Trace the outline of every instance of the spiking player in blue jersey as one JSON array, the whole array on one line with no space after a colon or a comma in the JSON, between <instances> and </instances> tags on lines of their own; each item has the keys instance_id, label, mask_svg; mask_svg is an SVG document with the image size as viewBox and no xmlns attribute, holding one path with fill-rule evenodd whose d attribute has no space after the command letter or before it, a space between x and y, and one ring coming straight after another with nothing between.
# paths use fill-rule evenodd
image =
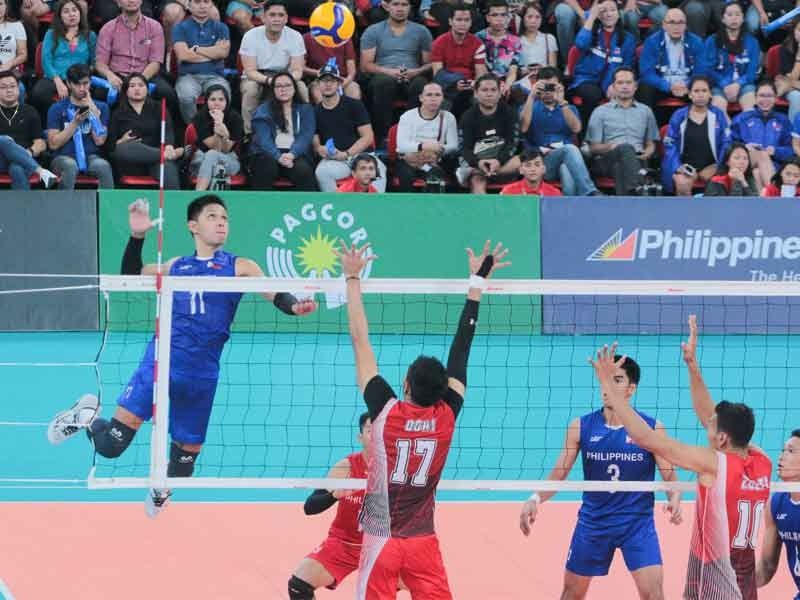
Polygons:
<instances>
[{"instance_id":1,"label":"spiking player in blue jersey","mask_svg":"<svg viewBox=\"0 0 800 600\"><path fill-rule=\"evenodd\" d=\"M663 575L661 554L653 517L654 493L631 493L585 492L567 558L561 600L580 600L585 599L592 577L607 575L616 549L620 549L628 569L632 574L640 599L663 600ZM548 480L566 480L580 452L582 460L584 479L594 481L654 481L656 465L665 481L673 481L678 478L672 465L633 443L610 406L604 401L604 407L574 420L568 426L565 444ZM627 357L615 374L614 381L629 402L640 382L640 366L633 360ZM541 491L533 494L523 506L520 517L520 527L525 536L529 535L540 505L556 493ZM682 520L679 492L669 492L665 511L671 513L671 522L678 525ZM664 432L663 426L652 417L639 413L654 430Z\"/></svg>"},{"instance_id":2,"label":"spiking player in blue jersey","mask_svg":"<svg viewBox=\"0 0 800 600\"><path fill-rule=\"evenodd\" d=\"M230 335L230 328L242 294L230 292L175 292L173 305L169 383L170 410L169 431L172 439L168 469L169 477L188 477L192 475L197 457L204 442L218 380L220 355ZM55 445L85 429L97 452L106 458L117 458L127 449L141 425L152 416L154 344L151 340L139 365L119 399L114 416L109 420L99 418L100 406L98 398L92 395L84 395L70 408L58 414L48 426L48 439ZM187 224L195 244L195 253L190 256L171 258L162 268L164 273L176 276L262 277L262 269L253 260L236 256L222 249L229 233L227 208L221 198L210 194L196 198L187 207ZM130 237L123 256L121 271L123 275L156 275L157 264L143 265L142 252L145 235L154 225L146 201L138 200L129 206ZM261 294L287 315L305 315L317 309L314 300L299 301L290 293ZM169 490L150 490L145 504L148 515L154 516L162 509L170 494Z\"/></svg>"},{"instance_id":3,"label":"spiking player in blue jersey","mask_svg":"<svg viewBox=\"0 0 800 600\"><path fill-rule=\"evenodd\" d=\"M783 545L786 547L787 565L798 590L795 600L800 600L800 493L776 492L771 497L765 508L764 522L765 528L761 555L756 570L756 582L758 587L766 586L773 578L777 570ZM800 482L800 428L793 431L784 446L778 461L778 473L781 480L795 483Z\"/></svg>"}]
</instances>

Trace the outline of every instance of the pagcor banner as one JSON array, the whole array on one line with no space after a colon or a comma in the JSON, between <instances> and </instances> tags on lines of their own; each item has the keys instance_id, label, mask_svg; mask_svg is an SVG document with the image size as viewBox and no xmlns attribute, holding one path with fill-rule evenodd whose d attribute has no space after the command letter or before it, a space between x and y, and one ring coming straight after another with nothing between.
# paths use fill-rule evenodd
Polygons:
<instances>
[{"instance_id":1,"label":"pagcor banner","mask_svg":"<svg viewBox=\"0 0 800 600\"><path fill-rule=\"evenodd\" d=\"M255 260L269 277L336 278L343 276L334 251L342 239L347 243L368 244L378 257L365 276L376 278L457 278L467 280L466 246L479 249L486 239L501 241L512 249L513 265L503 272L503 278L540 278L539 209L537 197L521 197L396 194L375 195L353 194L247 192L227 192L220 194L229 208L230 232L226 249L234 254ZM117 273L128 236L128 204L141 197L148 200L154 217L158 203L157 190L103 191L100 195L100 268L102 273ZM459 312L445 309L451 302L440 302L443 312L431 311L431 303L384 297L378 306L367 307L372 317L388 319L387 305L395 304L390 313L420 331L437 332L457 318ZM196 192L168 192L165 201L164 259L193 253L194 247L187 229L187 205L201 194ZM539 303L528 298L505 298L509 311L493 310L496 327L513 326L529 333L540 321ZM318 298L323 308L318 317L303 320L303 329L336 332L345 327L341 294ZM155 261L155 235L148 235L144 251L145 261ZM244 306L236 320L238 328L247 328L253 319ZM403 304L403 313L397 312L397 303ZM460 305L464 298L451 298Z\"/></svg>"},{"instance_id":2,"label":"pagcor banner","mask_svg":"<svg viewBox=\"0 0 800 600\"><path fill-rule=\"evenodd\" d=\"M544 198L541 205L542 274L547 279L583 279L796 281L800 283L800 203L792 199L730 198ZM621 333L667 333L685 331L685 318L689 312L701 312L705 331L722 333L783 331L800 329L797 303L783 298L626 298L588 297L549 299L545 304L545 328L550 331L586 333L610 331Z\"/></svg>"}]
</instances>

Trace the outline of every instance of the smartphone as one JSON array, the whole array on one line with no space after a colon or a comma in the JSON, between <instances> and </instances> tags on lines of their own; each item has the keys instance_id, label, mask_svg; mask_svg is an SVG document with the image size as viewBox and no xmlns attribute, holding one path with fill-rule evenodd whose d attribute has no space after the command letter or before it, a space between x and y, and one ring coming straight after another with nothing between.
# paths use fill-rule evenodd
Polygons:
<instances>
[{"instance_id":1,"label":"smartphone","mask_svg":"<svg viewBox=\"0 0 800 600\"><path fill-rule=\"evenodd\" d=\"M694 177L697 173L696 168L689 164L684 164L679 167L679 172L684 172L687 176Z\"/></svg>"},{"instance_id":2,"label":"smartphone","mask_svg":"<svg viewBox=\"0 0 800 600\"><path fill-rule=\"evenodd\" d=\"M86 113L90 110L88 106L83 106L79 108L78 113L78 114L82 115Z\"/></svg>"}]
</instances>

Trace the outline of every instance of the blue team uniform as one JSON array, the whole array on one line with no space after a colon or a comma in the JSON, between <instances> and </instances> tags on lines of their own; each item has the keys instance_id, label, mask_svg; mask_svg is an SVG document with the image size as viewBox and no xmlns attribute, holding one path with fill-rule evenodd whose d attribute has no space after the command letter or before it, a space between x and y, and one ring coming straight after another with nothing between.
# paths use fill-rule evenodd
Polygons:
<instances>
[{"instance_id":1,"label":"blue team uniform","mask_svg":"<svg viewBox=\"0 0 800 600\"><path fill-rule=\"evenodd\" d=\"M219 361L222 350L230 335L230 326L241 298L242 293L216 292L177 292L174 294L171 338L169 394L170 400L170 434L173 440L182 443L199 444L204 442L219 374ZM154 347L152 339L137 369L117 403L142 419L149 420L152 414ZM234 277L236 256L219 249L210 259L200 259L195 256L180 257L171 265L169 276L211 276Z\"/></svg>"},{"instance_id":2,"label":"blue team uniform","mask_svg":"<svg viewBox=\"0 0 800 600\"><path fill-rule=\"evenodd\" d=\"M566 567L571 572L584 576L602 576L607 574L616 548L621 549L627 568L632 571L649 566L663 564L653 517L654 493L627 493L585 492L570 547ZM580 447L585 481L654 481L656 463L654 455L633 443L623 427L614 428L607 425L601 409L580 418ZM640 412L640 416L654 429L655 420Z\"/></svg>"},{"instance_id":3,"label":"blue team uniform","mask_svg":"<svg viewBox=\"0 0 800 600\"><path fill-rule=\"evenodd\" d=\"M800 506L791 500L790 493L781 492L773 494L770 500L771 513L780 538L786 549L786 557L789 570L799 591L793 600L800 600L800 552L798 552L800 544Z\"/></svg>"}]
</instances>

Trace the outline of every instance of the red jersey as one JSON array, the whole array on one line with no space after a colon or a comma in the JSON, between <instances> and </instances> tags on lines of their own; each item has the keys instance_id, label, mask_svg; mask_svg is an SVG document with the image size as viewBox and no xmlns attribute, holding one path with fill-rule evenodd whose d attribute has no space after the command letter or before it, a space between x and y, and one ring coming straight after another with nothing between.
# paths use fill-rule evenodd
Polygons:
<instances>
[{"instance_id":1,"label":"red jersey","mask_svg":"<svg viewBox=\"0 0 800 600\"><path fill-rule=\"evenodd\" d=\"M523 179L504 186L501 190L500 195L527 195L550 196L561 196L562 194L558 188L543 181L538 188L534 188L529 185L525 179Z\"/></svg>"},{"instance_id":2,"label":"red jersey","mask_svg":"<svg viewBox=\"0 0 800 600\"><path fill-rule=\"evenodd\" d=\"M337 192L352 193L378 193L377 187L376 189L374 185L369 184L367 192L363 192L363 190L359 189L359 185L354 177L351 176L342 182L337 188Z\"/></svg>"},{"instance_id":3,"label":"red jersey","mask_svg":"<svg viewBox=\"0 0 800 600\"><path fill-rule=\"evenodd\" d=\"M484 44L473 33L467 33L462 43L457 43L451 31L437 37L433 42L431 48L431 62L441 62L444 70L462 75L472 80L475 76L475 66L486 64L486 50Z\"/></svg>"},{"instance_id":4,"label":"red jersey","mask_svg":"<svg viewBox=\"0 0 800 600\"><path fill-rule=\"evenodd\" d=\"M455 428L455 420L463 402L460 395L448 389L444 397L431 406L424 407L398 399L391 388L382 377L376 376L368 383L364 393L372 418L372 432L367 489L360 517L361 529L372 536L407 538L434 534L434 522L435 494L446 460Z\"/></svg>"},{"instance_id":5,"label":"red jersey","mask_svg":"<svg viewBox=\"0 0 800 600\"><path fill-rule=\"evenodd\" d=\"M707 488L698 484L698 494L685 597L691 600L723 600L732 599L755 600L757 596L755 576L755 549L766 503L768 499L772 466L769 458L758 450L748 449L747 457L717 451L718 471L713 485Z\"/></svg>"},{"instance_id":6,"label":"red jersey","mask_svg":"<svg viewBox=\"0 0 800 600\"><path fill-rule=\"evenodd\" d=\"M364 489L339 499L335 518L331 524L328 535L341 540L350 544L358 545L362 544L362 534L358 527L358 515L362 507L364 496ZM350 454L347 458L350 465L350 478L363 479L367 477L367 465L362 452Z\"/></svg>"}]
</instances>

